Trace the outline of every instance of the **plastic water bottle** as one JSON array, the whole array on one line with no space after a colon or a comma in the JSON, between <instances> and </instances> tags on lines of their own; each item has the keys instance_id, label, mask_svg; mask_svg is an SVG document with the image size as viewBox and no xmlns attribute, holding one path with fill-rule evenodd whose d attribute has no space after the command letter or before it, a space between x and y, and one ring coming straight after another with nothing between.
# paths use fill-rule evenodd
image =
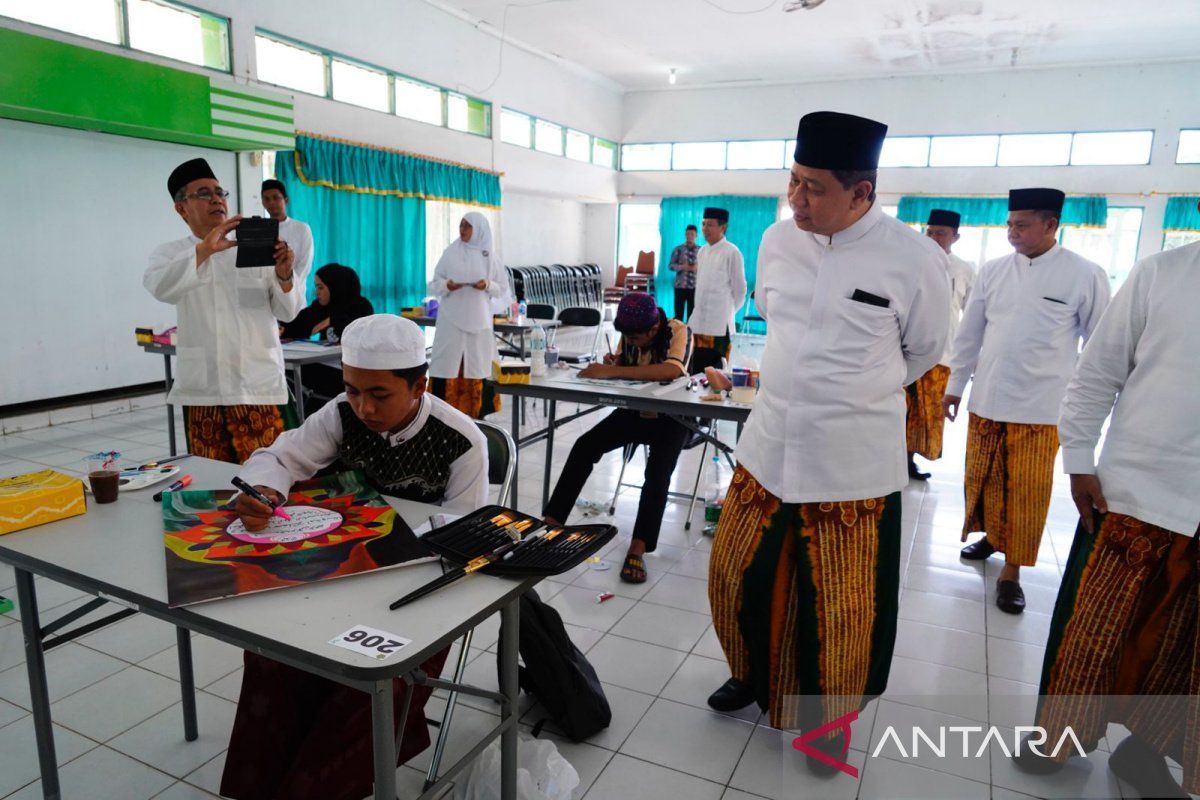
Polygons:
<instances>
[{"instance_id":1,"label":"plastic water bottle","mask_svg":"<svg viewBox=\"0 0 1200 800\"><path fill-rule=\"evenodd\" d=\"M518 318L517 322L520 324L524 324L527 317L527 303L523 300L519 302L518 311Z\"/></svg>"},{"instance_id":2,"label":"plastic water bottle","mask_svg":"<svg viewBox=\"0 0 1200 800\"><path fill-rule=\"evenodd\" d=\"M716 529L727 490L719 453L715 453L712 458L704 495L705 505L705 523L704 533L708 535L714 534Z\"/></svg>"},{"instance_id":3,"label":"plastic water bottle","mask_svg":"<svg viewBox=\"0 0 1200 800\"><path fill-rule=\"evenodd\" d=\"M546 373L546 332L540 324L535 324L531 334L531 377L544 377Z\"/></svg>"},{"instance_id":4,"label":"plastic water bottle","mask_svg":"<svg viewBox=\"0 0 1200 800\"><path fill-rule=\"evenodd\" d=\"M521 312L520 309L520 304L514 299L510 305L509 314L509 318L510 322L515 323L519 322Z\"/></svg>"}]
</instances>

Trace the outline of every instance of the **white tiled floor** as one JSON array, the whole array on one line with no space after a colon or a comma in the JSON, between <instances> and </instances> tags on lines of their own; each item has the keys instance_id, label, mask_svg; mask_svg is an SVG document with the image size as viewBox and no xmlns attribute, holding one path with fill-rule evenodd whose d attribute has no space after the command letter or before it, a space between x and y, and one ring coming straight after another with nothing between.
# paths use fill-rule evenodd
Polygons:
<instances>
[{"instance_id":1,"label":"white tiled floor","mask_svg":"<svg viewBox=\"0 0 1200 800\"><path fill-rule=\"evenodd\" d=\"M539 587L599 672L613 710L613 724L587 742L575 744L549 734L582 777L576 796L588 800L891 797L999 798L1121 796L1122 787L1106 768L1108 742L1091 758L1048 780L1025 776L1003 759L868 759L865 750L887 726L934 719L934 708L960 715L962 721L1011 726L1029 723L1052 606L1074 528L1074 509L1059 475L1040 563L1023 577L1030 608L1019 618L995 610L992 586L998 563L983 568L958 559L965 421L947 427L946 453L929 485L912 484L905 493L900 622L888 696L865 711L856 727L849 761L861 769L861 779L812 777L790 745L792 735L770 729L754 707L726 716L709 711L704 700L728 675L710 620L705 587L710 540L701 534L700 510L692 531L683 531L686 505L669 504L658 551L647 558L650 581L640 587L619 583L618 572L636 509L636 489L622 493L614 520L622 534L604 555L609 570L581 568ZM47 659L65 798L191 800L216 797L240 681L240 652L211 639L194 637L201 740L183 743L173 628L149 618L133 617L54 650ZM117 448L136 461L166 454L165 410L155 407L0 435L0 476L52 466L78 472L83 454ZM20 629L16 613L0 616L0 798L40 798ZM496 707L488 701L465 699L456 714L447 763L495 723ZM495 619L477 628L468 676L483 685L495 685ZM540 511L542 448L522 452L521 506ZM80 593L47 581L38 581L46 620L82 602ZM601 462L583 496L606 502L611 495L619 466L615 453ZM429 752L399 770L401 797L416 796ZM560 430L553 459L557 473L573 439L597 418L587 417ZM700 458L697 450L685 453L675 476L675 489L690 489ZM13 596L12 571L0 566L0 594ZM542 718L540 707L529 701L522 723L527 728ZM540 404L530 403L530 424L541 423ZM617 595L601 605L594 601L601 590ZM640 456L625 477L639 480ZM428 712L439 715L442 701L435 695ZM507 408L495 420L508 424Z\"/></svg>"}]
</instances>

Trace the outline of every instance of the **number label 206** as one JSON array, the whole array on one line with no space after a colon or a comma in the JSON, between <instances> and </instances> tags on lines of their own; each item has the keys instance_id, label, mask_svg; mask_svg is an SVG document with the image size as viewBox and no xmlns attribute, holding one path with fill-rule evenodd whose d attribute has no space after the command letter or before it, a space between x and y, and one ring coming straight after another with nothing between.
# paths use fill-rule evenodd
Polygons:
<instances>
[{"instance_id":1,"label":"number label 206","mask_svg":"<svg viewBox=\"0 0 1200 800\"><path fill-rule=\"evenodd\" d=\"M375 660L386 660L394 656L412 641L384 631L361 625L358 625L330 640L330 644L364 655Z\"/></svg>"}]
</instances>

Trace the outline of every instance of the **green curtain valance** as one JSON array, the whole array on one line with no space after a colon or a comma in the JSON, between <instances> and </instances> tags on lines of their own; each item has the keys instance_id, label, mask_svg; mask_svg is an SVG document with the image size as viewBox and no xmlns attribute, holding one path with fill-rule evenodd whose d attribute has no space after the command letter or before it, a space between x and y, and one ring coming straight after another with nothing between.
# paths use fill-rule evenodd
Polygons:
<instances>
[{"instance_id":1,"label":"green curtain valance","mask_svg":"<svg viewBox=\"0 0 1200 800\"><path fill-rule=\"evenodd\" d=\"M1200 211L1197 207L1200 197L1170 197L1167 201L1163 227L1165 231L1200 231Z\"/></svg>"},{"instance_id":2,"label":"green curtain valance","mask_svg":"<svg viewBox=\"0 0 1200 800\"><path fill-rule=\"evenodd\" d=\"M898 219L909 224L926 224L930 209L939 208L958 212L962 216L961 224L965 226L992 227L1005 227L1009 208L1007 197L949 197L903 196L899 202ZM1060 224L1083 227L1105 227L1107 220L1107 199L1103 196L1067 196Z\"/></svg>"},{"instance_id":3,"label":"green curtain valance","mask_svg":"<svg viewBox=\"0 0 1200 800\"><path fill-rule=\"evenodd\" d=\"M279 152L278 159L290 161L296 176L303 184L363 194L458 202L499 209L501 202L500 175L489 171L392 150L360 145L308 135L296 135L296 150Z\"/></svg>"}]
</instances>

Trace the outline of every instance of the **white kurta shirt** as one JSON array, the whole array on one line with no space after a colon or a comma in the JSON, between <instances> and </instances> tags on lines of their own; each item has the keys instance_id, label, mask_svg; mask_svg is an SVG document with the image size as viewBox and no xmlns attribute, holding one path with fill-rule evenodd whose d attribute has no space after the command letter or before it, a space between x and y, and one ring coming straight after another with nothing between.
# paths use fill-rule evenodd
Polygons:
<instances>
[{"instance_id":1,"label":"white kurta shirt","mask_svg":"<svg viewBox=\"0 0 1200 800\"><path fill-rule=\"evenodd\" d=\"M946 346L942 360L938 362L948 366L953 354L954 342L970 292L975 280L976 275L974 266L965 260L951 253L948 257L948 273L950 281L950 294L951 306L950 321Z\"/></svg>"},{"instance_id":2,"label":"white kurta shirt","mask_svg":"<svg viewBox=\"0 0 1200 800\"><path fill-rule=\"evenodd\" d=\"M1184 535L1192 535L1200 524L1200 324L1200 247L1198 243L1153 255L1136 265L1106 311L1084 349L1076 372L1067 388L1058 424L1065 472L1073 474L1097 474L1109 509ZM1097 466L1093 459L1104 421L1111 411L1112 418Z\"/></svg>"},{"instance_id":3,"label":"white kurta shirt","mask_svg":"<svg viewBox=\"0 0 1200 800\"><path fill-rule=\"evenodd\" d=\"M802 232L791 219L775 223L765 232L760 246L755 297L758 309L769 322L759 392L736 452L738 459L768 491L789 503L855 500L885 496L907 485L904 388L934 366L943 352L950 303L944 253L934 242L884 214L876 203L859 221L831 237ZM886 308L851 299L857 289L888 301Z\"/></svg>"},{"instance_id":4,"label":"white kurta shirt","mask_svg":"<svg viewBox=\"0 0 1200 800\"><path fill-rule=\"evenodd\" d=\"M282 433L270 447L257 449L239 471L239 476L249 484L269 486L286 496L294 482L308 479L338 458L343 435L339 404L347 399L343 392L305 420L301 427ZM422 395L420 410L412 422L399 432L378 434L393 447L399 447L418 434L431 417L438 419L471 441L471 449L450 463L450 475L442 501L445 505L474 510L488 503L488 470L486 438L468 417L429 393Z\"/></svg>"},{"instance_id":5,"label":"white kurta shirt","mask_svg":"<svg viewBox=\"0 0 1200 800\"><path fill-rule=\"evenodd\" d=\"M307 296L307 279L312 266L314 254L314 242L310 226L303 222L289 217L279 223L279 239L287 243L294 252L294 292L299 290L299 309L308 305Z\"/></svg>"},{"instance_id":6,"label":"white kurta shirt","mask_svg":"<svg viewBox=\"0 0 1200 800\"><path fill-rule=\"evenodd\" d=\"M440 378L456 378L461 364L464 378L475 379L490 377L492 362L497 352L493 331L492 300L508 296L508 275L499 256L492 251L469 246L460 239L452 243L443 254L428 285L428 292L439 300L437 323L430 361L430 376ZM446 285L450 279L458 283L471 284L485 278L489 283L484 291L468 285L451 292Z\"/></svg>"},{"instance_id":7,"label":"white kurta shirt","mask_svg":"<svg viewBox=\"0 0 1200 800\"><path fill-rule=\"evenodd\" d=\"M736 330L735 315L744 303L747 289L743 257L739 249L724 237L720 242L702 247L698 250L694 307L687 324L694 334L721 337Z\"/></svg>"},{"instance_id":8,"label":"white kurta shirt","mask_svg":"<svg viewBox=\"0 0 1200 800\"><path fill-rule=\"evenodd\" d=\"M969 402L970 412L995 421L1031 424L1056 424L1063 393L1076 365L1080 340L1089 337L1110 299L1109 278L1100 266L1056 244L1049 251L1033 260L1016 253L987 262L981 270L968 302L955 343L947 394L961 397L972 375L975 382Z\"/></svg>"},{"instance_id":9,"label":"white kurta shirt","mask_svg":"<svg viewBox=\"0 0 1200 800\"><path fill-rule=\"evenodd\" d=\"M277 320L291 321L301 308L299 291L283 292L273 267L236 268L236 247L212 255L197 268L195 247L200 241L194 235L161 245L151 253L142 284L156 299L177 307L177 368L168 402L183 406L284 404L288 399Z\"/></svg>"}]
</instances>

